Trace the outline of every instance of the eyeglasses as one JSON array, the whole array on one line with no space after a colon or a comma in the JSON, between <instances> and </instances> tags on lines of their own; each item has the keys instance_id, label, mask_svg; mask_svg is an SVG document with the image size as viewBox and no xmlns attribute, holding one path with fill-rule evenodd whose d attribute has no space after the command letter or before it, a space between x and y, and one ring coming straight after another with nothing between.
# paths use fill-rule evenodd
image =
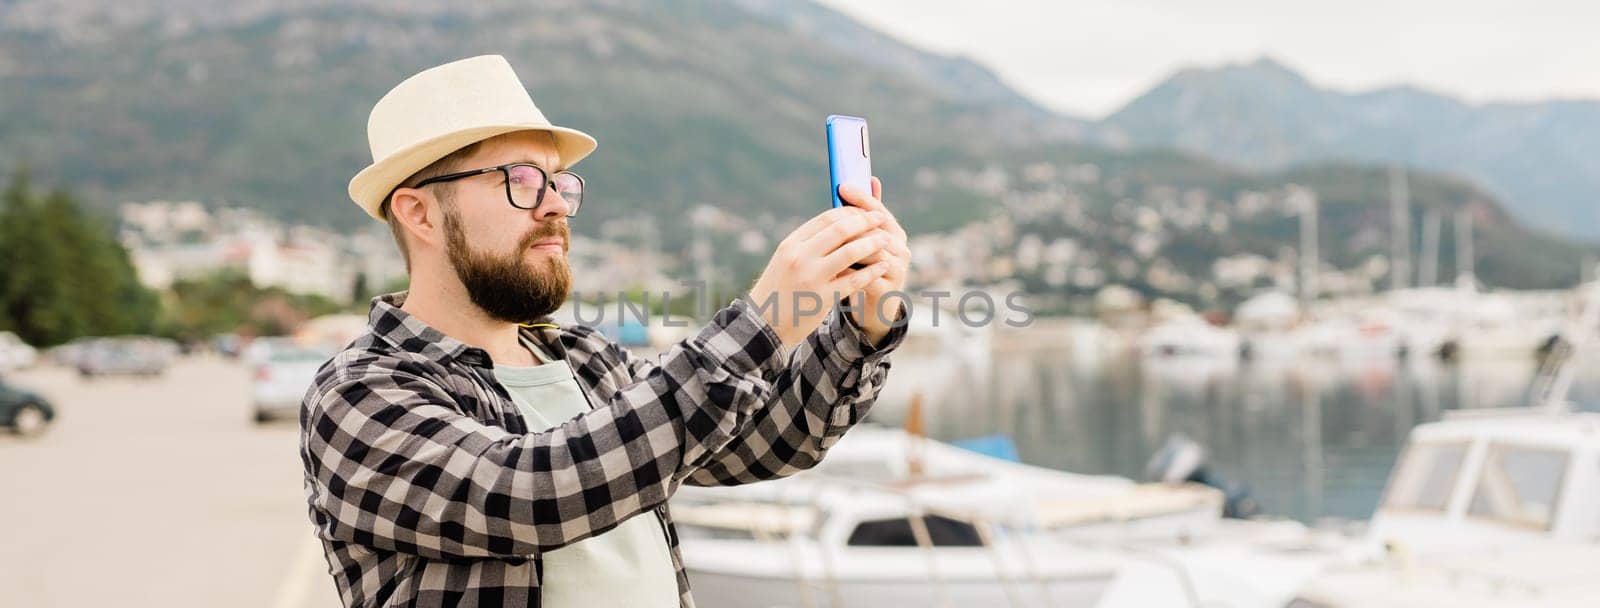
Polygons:
<instances>
[{"instance_id":1,"label":"eyeglasses","mask_svg":"<svg viewBox=\"0 0 1600 608\"><path fill-rule=\"evenodd\" d=\"M460 179L498 171L503 173L507 199L513 207L530 210L536 209L543 200L547 185L554 187L556 192L569 204L568 218L576 216L582 201L584 183L582 177L568 171L558 171L552 175L539 166L529 163L512 163L503 165L442 175L424 180L412 187L418 188L435 183Z\"/></svg>"}]
</instances>

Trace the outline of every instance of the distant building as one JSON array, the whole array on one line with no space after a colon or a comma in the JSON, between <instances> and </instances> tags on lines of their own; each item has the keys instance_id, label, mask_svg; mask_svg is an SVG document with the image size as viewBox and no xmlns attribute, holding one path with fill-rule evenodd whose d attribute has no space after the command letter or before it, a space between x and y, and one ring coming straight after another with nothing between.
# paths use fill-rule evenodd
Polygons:
<instances>
[{"instance_id":1,"label":"distant building","mask_svg":"<svg viewBox=\"0 0 1600 608\"><path fill-rule=\"evenodd\" d=\"M249 209L227 208L212 212L195 202L173 203L158 201L149 203L131 203L122 205L122 241L127 247L141 283L154 289L168 289L174 281L198 278L233 269L246 275L256 286L281 288L293 293L320 295L347 304L354 294L357 275L365 274L369 289L376 289L404 274L404 265L387 229L378 225L346 234L319 227L283 225Z\"/></svg>"}]
</instances>

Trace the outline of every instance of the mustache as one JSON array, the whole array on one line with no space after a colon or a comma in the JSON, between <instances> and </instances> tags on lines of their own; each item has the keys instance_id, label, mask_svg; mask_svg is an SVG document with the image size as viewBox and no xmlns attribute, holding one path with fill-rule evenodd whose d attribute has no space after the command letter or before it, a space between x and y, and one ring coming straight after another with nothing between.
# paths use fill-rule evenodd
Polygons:
<instances>
[{"instance_id":1,"label":"mustache","mask_svg":"<svg viewBox=\"0 0 1600 608\"><path fill-rule=\"evenodd\" d=\"M521 241L519 251L531 248L536 241L549 237L561 237L564 250L570 246L570 229L565 223L557 222L541 224L531 230Z\"/></svg>"}]
</instances>

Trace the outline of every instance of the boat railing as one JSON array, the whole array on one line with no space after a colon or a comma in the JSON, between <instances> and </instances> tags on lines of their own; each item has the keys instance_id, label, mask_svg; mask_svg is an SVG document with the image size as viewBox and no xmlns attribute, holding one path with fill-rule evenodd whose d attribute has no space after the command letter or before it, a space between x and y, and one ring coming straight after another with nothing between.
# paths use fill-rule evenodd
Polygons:
<instances>
[{"instance_id":1,"label":"boat railing","mask_svg":"<svg viewBox=\"0 0 1600 608\"><path fill-rule=\"evenodd\" d=\"M954 606L926 520L930 516L941 516L971 522L976 529L1007 595L1009 605L1016 607L1026 606L1017 587L1023 584L1017 579L1026 578L1048 591L1048 586L1039 574L1023 544L1022 535L1013 535L1012 542L1024 555L1023 561L1028 564L1022 577L1009 573L994 537L997 523L973 511L931 504L923 500L912 491L915 485L892 484L822 475L810 475L808 480L812 483L782 486L772 498L774 502L787 505L820 504L822 492L841 488L887 494L905 500L908 522L920 552L925 556L930 581L934 583L939 606ZM741 526L750 529L755 540L782 543L790 547L789 554L802 604L808 608L825 605L834 607L843 606L832 546L824 542L816 543L821 563L819 577L811 577L794 537L805 527L791 522L775 523L768 519L758 523L752 518Z\"/></svg>"},{"instance_id":2,"label":"boat railing","mask_svg":"<svg viewBox=\"0 0 1600 608\"><path fill-rule=\"evenodd\" d=\"M1050 586L1030 548L1028 531L1050 529L1030 522L999 521L975 509L962 509L927 501L915 493L914 489L926 483L937 483L946 479L941 477L908 480L893 484L826 476L814 476L810 491L819 492L826 487L840 487L885 493L899 497L906 501L908 517L917 545L927 558L930 581L934 582L941 607L952 605L947 584L940 571L934 544L926 524L927 516L942 516L970 522L978 532L1010 605L1016 607L1029 606L1022 589L1026 586L1036 586L1049 606ZM1173 571L1191 606L1202 606L1192 575L1182 563L1132 543L1060 537L1063 541L1090 548L1108 549L1123 555L1135 555ZM1007 561L997 540L1004 533L1007 546L1016 552L1020 559ZM827 555L829 547L823 546L821 550ZM1012 561L1020 562L1020 566L1013 568Z\"/></svg>"},{"instance_id":3,"label":"boat railing","mask_svg":"<svg viewBox=\"0 0 1600 608\"><path fill-rule=\"evenodd\" d=\"M813 580L808 574L800 544L794 541L800 527L791 525L782 528L781 538L757 537L757 540L781 542L786 548L802 604L807 608L825 605L814 594L821 594L829 607L839 607L843 604L831 552L825 543L816 543L820 563L820 580ZM793 504L797 502L787 496L797 487L806 491L805 502L812 505L818 505L820 487L789 484L778 484L778 495L773 498L781 504ZM810 527L813 533L822 522L819 516Z\"/></svg>"},{"instance_id":4,"label":"boat railing","mask_svg":"<svg viewBox=\"0 0 1600 608\"><path fill-rule=\"evenodd\" d=\"M1585 352L1600 328L1600 280L1589 284L1583 302L1583 307L1578 319L1563 324L1551 352L1547 355L1532 383L1531 404L1553 412L1570 411L1567 396L1577 373L1575 359L1578 353Z\"/></svg>"},{"instance_id":5,"label":"boat railing","mask_svg":"<svg viewBox=\"0 0 1600 608\"><path fill-rule=\"evenodd\" d=\"M1157 565L1172 570L1190 606L1197 608L1204 606L1192 574L1184 564L1177 560L1131 542L1099 541L1083 538L1065 538L1076 545L1113 551L1123 555L1139 556ZM992 549L990 553L997 576L1001 578L1012 606L1024 606L1020 595L1013 586L1021 586L1004 573L1005 567L997 545L992 542L996 522L977 513L934 507L923 506L918 509L933 514L959 517L971 521L983 537L982 542ZM1027 563L1032 565L1031 554L1027 549L1027 534L1011 534L1009 540L1025 557ZM1047 600L1050 596L1049 586L1042 574L1030 567L1026 573L1034 584L1038 586ZM901 494L916 502L916 496L908 491ZM913 521L922 522L922 515L913 515ZM931 541L925 547L931 551ZM925 539L919 538L919 546Z\"/></svg>"},{"instance_id":6,"label":"boat railing","mask_svg":"<svg viewBox=\"0 0 1600 608\"><path fill-rule=\"evenodd\" d=\"M1004 561L994 540L996 529L1033 529L1047 530L1051 527L1034 522L1006 522L1005 526L975 510L963 510L925 502L912 491L919 485L915 479L895 484L831 477L823 479L812 478L819 482L814 488L831 485L885 492L900 496L907 500L914 535L919 545L929 556L931 578L939 586L941 605L949 605L948 595L938 574L931 541L924 518L928 515L940 515L970 521L979 531L983 545L991 548L990 556L1012 606L1026 606L1018 589L1022 584L1005 573ZM1205 605L1199 594L1194 575L1182 562L1136 543L1075 537L1058 537L1065 541L1088 548L1107 550L1131 557L1140 558L1172 571L1190 606L1199 608ZM1023 557L1029 582L1038 586L1048 600L1050 596L1048 583L1038 570L1028 547L1028 533L1009 534L1008 540ZM942 478L929 478L930 482Z\"/></svg>"},{"instance_id":7,"label":"boat railing","mask_svg":"<svg viewBox=\"0 0 1600 608\"><path fill-rule=\"evenodd\" d=\"M934 584L939 600L939 605L947 607L951 606L948 587L939 570L937 557L931 537L926 525L925 514L924 510L910 494L904 494L908 499L908 520L919 549L925 557L930 579Z\"/></svg>"},{"instance_id":8,"label":"boat railing","mask_svg":"<svg viewBox=\"0 0 1600 608\"><path fill-rule=\"evenodd\" d=\"M1040 533L1061 532L1060 526L1050 526L1048 521L1019 517L997 519L979 509L943 504L919 495L915 489L955 479L943 477L914 478L894 483L807 473L807 484L778 484L769 500L782 507L758 508L766 505L743 505L734 513L704 513L685 520L722 519L723 526L747 529L755 540L785 544L803 607L844 607L833 544L816 541L818 568L808 568L802 543L795 542L797 536L813 536L823 524L819 511L812 510L807 518L800 505L821 506L826 492L843 490L868 492L903 499L913 538L926 561L928 574L940 606L953 606L953 601L926 518L940 516L971 523L976 531L1011 607L1031 606L1025 588L1035 588L1049 606L1050 584L1035 558L1029 540ZM1087 538L1073 535L1051 534L1052 539L1089 549L1099 549L1151 563L1172 571L1190 606L1202 606L1192 573L1180 562L1135 542ZM1001 545L1016 557L1009 560Z\"/></svg>"},{"instance_id":9,"label":"boat railing","mask_svg":"<svg viewBox=\"0 0 1600 608\"><path fill-rule=\"evenodd\" d=\"M979 536L979 540L985 549L1010 606L1019 608L1027 605L1019 588L1023 584L1019 579L1026 577L1030 582L1039 586L1048 595L1048 584L1038 572L1030 568L1019 577L1010 572L993 531L998 527L996 522L976 510L957 509L928 502L917 495L914 490L920 483L940 483L952 481L971 481L972 476L910 478L897 484L842 479L830 480L844 485L888 493L899 497L905 501L909 523L918 546L926 558L930 580L934 582L940 606L953 606L948 585L941 573L933 540L926 521L927 516L942 516L971 523ZM1007 540L1020 551L1026 552L1024 535L1013 535Z\"/></svg>"}]
</instances>

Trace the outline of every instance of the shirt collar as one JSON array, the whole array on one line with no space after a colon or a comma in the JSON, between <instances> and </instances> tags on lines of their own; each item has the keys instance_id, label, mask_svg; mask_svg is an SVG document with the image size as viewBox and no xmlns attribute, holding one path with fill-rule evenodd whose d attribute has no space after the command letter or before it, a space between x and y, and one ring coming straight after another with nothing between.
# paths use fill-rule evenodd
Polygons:
<instances>
[{"instance_id":1,"label":"shirt collar","mask_svg":"<svg viewBox=\"0 0 1600 608\"><path fill-rule=\"evenodd\" d=\"M399 349L419 353L431 360L444 361L457 359L483 366L492 365L487 352L478 347L468 345L443 333L401 308L408 294L408 289L378 296L371 300L368 319L370 329L375 336ZM519 326L519 334L539 344L550 344L552 336L561 332L551 315L546 315L528 324Z\"/></svg>"}]
</instances>

